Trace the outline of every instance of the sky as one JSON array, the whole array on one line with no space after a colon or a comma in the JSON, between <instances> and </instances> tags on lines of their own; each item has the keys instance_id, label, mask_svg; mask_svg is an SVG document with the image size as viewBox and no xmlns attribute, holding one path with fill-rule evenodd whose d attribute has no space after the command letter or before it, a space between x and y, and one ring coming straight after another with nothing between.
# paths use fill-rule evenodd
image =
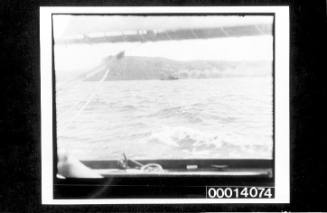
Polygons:
<instances>
[{"instance_id":1,"label":"sky","mask_svg":"<svg viewBox=\"0 0 327 213\"><path fill-rule=\"evenodd\" d=\"M97 32L118 32L118 33L131 31L144 30L173 30L178 29L201 28L221 27L228 26L242 26L254 24L272 24L273 20L273 16L259 16L249 15L245 16L225 15L215 15L179 16L144 16L128 15L120 16L116 15L100 16L86 16L58 15L54 15L54 19L55 37L66 37Z\"/></svg>"},{"instance_id":2,"label":"sky","mask_svg":"<svg viewBox=\"0 0 327 213\"><path fill-rule=\"evenodd\" d=\"M227 37L222 38L169 41L150 42L116 43L60 45L55 47L55 51L56 69L68 71L91 68L95 66L105 57L109 55L114 55L124 50L126 56L162 57L177 60L185 61L190 60L213 60L236 61L245 61L272 60L273 56L273 39L272 35L261 35L257 36ZM109 17L100 17L96 16L92 18L81 16L74 17L70 16L59 16L54 19L55 38L61 38L74 35L81 35L81 33L97 32L98 30L116 32L118 30L127 31L139 29L148 29L177 28L178 29L191 26L200 28L204 26L209 27L212 25L216 26L245 25L251 23L272 23L272 17L241 17L237 16L195 17L179 17L174 19L171 17L143 18L145 17L123 17L119 16ZM165 23L160 25L157 23Z\"/></svg>"},{"instance_id":3,"label":"sky","mask_svg":"<svg viewBox=\"0 0 327 213\"><path fill-rule=\"evenodd\" d=\"M173 41L154 42L142 43L119 43L97 44L91 45L87 44L81 45L62 45L55 48L55 52L56 68L62 70L74 70L91 68L96 66L105 57L109 55L114 55L124 50L126 56L162 57L171 59L184 61L191 60L212 60L235 61L247 61L268 60L272 60L273 55L272 36L247 36L249 37L231 38L203 39L195 40Z\"/></svg>"}]
</instances>

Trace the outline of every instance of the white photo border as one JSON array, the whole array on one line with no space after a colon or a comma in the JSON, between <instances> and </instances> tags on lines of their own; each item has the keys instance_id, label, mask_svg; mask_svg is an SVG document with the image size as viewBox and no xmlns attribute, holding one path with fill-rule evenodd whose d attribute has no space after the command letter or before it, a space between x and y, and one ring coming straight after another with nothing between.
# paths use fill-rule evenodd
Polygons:
<instances>
[{"instance_id":1,"label":"white photo border","mask_svg":"<svg viewBox=\"0 0 327 213\"><path fill-rule=\"evenodd\" d=\"M41 87L41 182L42 204L61 204L65 205L74 204L211 204L224 203L228 204L235 203L290 203L290 143L289 110L289 6L225 6L221 7L205 6L198 7L194 6L188 6L186 7L40 7L40 65ZM269 199L172 199L54 199L53 186L54 188L53 177L54 166L53 157L53 113L52 62L52 13L65 13L70 14L79 13L90 14L117 13L121 14L156 13L205 13L209 14L226 13L261 13L274 14L275 19L274 38L274 62L275 88L274 95L275 131L274 158L275 198Z\"/></svg>"}]
</instances>

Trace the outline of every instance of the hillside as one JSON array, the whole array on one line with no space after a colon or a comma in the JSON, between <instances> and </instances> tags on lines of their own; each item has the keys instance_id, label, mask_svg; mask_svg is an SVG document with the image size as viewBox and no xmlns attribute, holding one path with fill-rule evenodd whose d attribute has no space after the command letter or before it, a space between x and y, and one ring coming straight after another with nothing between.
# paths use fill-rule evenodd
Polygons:
<instances>
[{"instance_id":1,"label":"hillside","mask_svg":"<svg viewBox=\"0 0 327 213\"><path fill-rule=\"evenodd\" d=\"M105 80L137 80L160 79L165 79L168 77L173 76L180 79L189 78L210 78L229 77L236 76L240 77L251 76L267 76L271 75L272 69L272 63L269 61L241 62L237 61L229 62L231 61L176 61L164 58L142 57L130 56L126 56L119 59L114 59L112 62L106 61L106 66L110 68L110 72ZM102 68L98 73L90 77L86 78L86 80L92 81L101 79L104 74L106 69Z\"/></svg>"}]
</instances>

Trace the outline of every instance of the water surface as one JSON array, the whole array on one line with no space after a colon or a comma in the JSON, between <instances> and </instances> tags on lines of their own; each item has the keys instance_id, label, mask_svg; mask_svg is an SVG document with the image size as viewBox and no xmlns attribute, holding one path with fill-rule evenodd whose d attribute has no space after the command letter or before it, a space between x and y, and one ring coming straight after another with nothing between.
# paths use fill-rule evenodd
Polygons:
<instances>
[{"instance_id":1,"label":"water surface","mask_svg":"<svg viewBox=\"0 0 327 213\"><path fill-rule=\"evenodd\" d=\"M58 146L67 150L79 160L99 160L120 159L123 152L128 156L135 159L176 159L199 158L272 158L272 77L244 77L239 78L164 80L106 81L101 83L83 81L64 89L58 88L57 95L57 112Z\"/></svg>"}]
</instances>

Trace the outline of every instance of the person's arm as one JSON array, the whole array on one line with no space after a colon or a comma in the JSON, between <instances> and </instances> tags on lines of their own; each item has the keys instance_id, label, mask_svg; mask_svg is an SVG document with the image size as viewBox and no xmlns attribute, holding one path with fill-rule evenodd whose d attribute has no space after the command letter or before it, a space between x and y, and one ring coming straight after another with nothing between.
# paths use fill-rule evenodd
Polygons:
<instances>
[{"instance_id":1,"label":"person's arm","mask_svg":"<svg viewBox=\"0 0 327 213\"><path fill-rule=\"evenodd\" d=\"M58 151L58 162L57 166L58 170L58 175L60 175L66 178L70 178L68 177L75 178L100 178L104 177L102 176L93 170L86 166L78 160L64 151Z\"/></svg>"}]
</instances>

